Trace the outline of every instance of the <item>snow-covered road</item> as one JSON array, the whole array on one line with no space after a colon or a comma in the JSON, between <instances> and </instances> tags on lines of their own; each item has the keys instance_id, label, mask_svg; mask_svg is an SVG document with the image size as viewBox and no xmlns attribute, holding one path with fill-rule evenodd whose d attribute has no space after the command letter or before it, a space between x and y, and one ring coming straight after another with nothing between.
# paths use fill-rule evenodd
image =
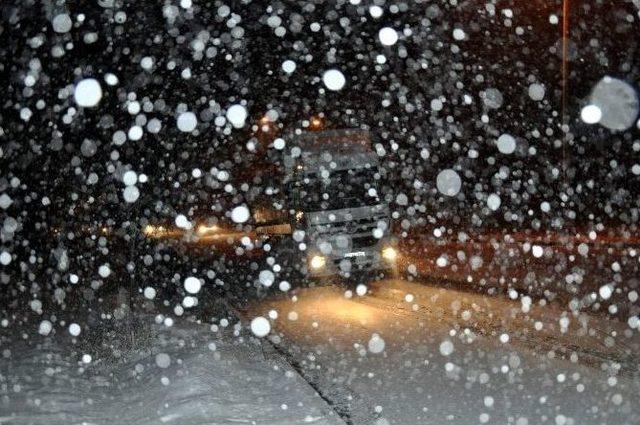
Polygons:
<instances>
[{"instance_id":1,"label":"snow-covered road","mask_svg":"<svg viewBox=\"0 0 640 425\"><path fill-rule=\"evenodd\" d=\"M439 424L443 423L464 424L490 423L513 424L640 424L639 382L636 375L640 342L636 333L626 328L626 324L588 316L569 317L553 306L523 305L522 301L443 289L396 280L370 283L368 295L345 297L345 288L326 286L301 290L292 298L282 297L260 302L244 313L248 316L277 314L272 340L307 377L355 424Z\"/></svg>"},{"instance_id":2,"label":"snow-covered road","mask_svg":"<svg viewBox=\"0 0 640 425\"><path fill-rule=\"evenodd\" d=\"M139 318L141 324L150 324L149 329L140 332L131 350L124 352L121 359L91 359L84 357L80 344L74 345L64 328L55 335L31 338L31 346L21 342L20 331L13 343L2 346L3 359L0 363L0 424L123 424L177 424L182 425L205 424L338 424L343 423L318 395L278 356L262 350L261 345L243 330L230 323L226 328L223 322L215 326L177 321L170 327L155 324L153 315Z\"/></svg>"}]
</instances>

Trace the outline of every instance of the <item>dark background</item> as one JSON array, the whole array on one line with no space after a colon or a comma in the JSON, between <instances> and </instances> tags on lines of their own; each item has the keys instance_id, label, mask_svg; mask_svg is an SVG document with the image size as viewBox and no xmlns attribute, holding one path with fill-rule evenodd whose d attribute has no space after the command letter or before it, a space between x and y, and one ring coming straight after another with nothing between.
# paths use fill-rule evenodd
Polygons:
<instances>
[{"instance_id":1,"label":"dark background","mask_svg":"<svg viewBox=\"0 0 640 425\"><path fill-rule=\"evenodd\" d=\"M496 1L493 15L483 1L458 1L456 6L433 0L386 4L383 17L373 20L364 1L357 6L341 1L226 2L244 34L236 38L229 27L229 17L217 14L223 2L195 1L192 10L183 10L177 2L113 1L113 7L102 7L107 1L46 2L36 1L3 1L2 6L0 65L2 84L0 191L10 195L14 203L0 215L17 220L18 230L11 235L2 233L2 247L19 256L2 274L5 284L12 269L29 279L38 263L52 275L52 248L76 245L78 261L96 256L96 242L78 230L82 225L95 229L104 226L122 235L134 232L128 223L173 219L177 213L205 216L212 208L228 212L226 205L264 202L266 186L278 187L278 153L264 145L272 139L255 125L269 108L280 113L269 134L287 134L311 116L323 116L325 128L362 127L371 129L386 152L382 159L387 176L382 190L391 202L400 192L409 196L409 207L393 204L399 229L420 233L440 224L477 232L522 230L566 232L588 229L601 222L607 227L637 232L639 177L629 171L638 160L638 128L618 133L580 122L579 113L595 83L607 74L637 85L640 69L637 7L632 2L572 1L567 112L570 133L561 132L561 24L551 25L549 15L562 16L560 1ZM143 116L162 120L163 130L117 147L112 142L113 133L130 129L137 118L126 111L127 96L154 106ZM71 86L87 76L100 80L104 94L97 108L76 108ZM126 168L150 176L135 204L125 204L119 177ZM250 117L244 129L216 128L213 119L238 102L246 102ZM457 198L444 198L435 189L435 175L444 168L456 168L464 184ZM175 123L179 103L198 114L199 124L194 134L179 133ZM329 67L342 70L348 82L340 92L325 92L320 75ZM235 191L224 195L224 184L212 176L192 179L191 170L197 167L207 173L212 167L230 172ZM75 22L69 33L55 34L49 19L65 6ZM376 35L384 25L408 32L392 47L381 46ZM494 140L505 131L517 137L519 147L513 155L501 155ZM504 100L500 109L490 110L482 102L483 91L498 88ZM542 102L531 101L526 91L533 81L545 85L546 95ZM288 32L278 38L266 19L277 14ZM487 210L486 195L497 192L503 201L499 212ZM79 149L87 137L97 143L97 151L88 157ZM199 37L205 40L205 54L195 55L190 43ZM280 67L289 58L298 64L294 74L286 75ZM110 71L119 77L119 85L107 87L102 77ZM155 59L153 72L143 70L139 61L147 55ZM443 111L431 112L430 101L438 96L445 100ZM24 77L35 69L38 78L33 88L24 87ZM467 41L455 41L451 32L458 27L465 29ZM263 145L254 154L245 147L251 139ZM61 121L70 108L78 109L70 124ZM19 118L23 106L34 112L27 122ZM167 19L162 10L178 11L176 19ZM542 200L552 205L549 214L540 211ZM179 73L189 67L193 76L186 81ZM95 43L85 43L87 33L97 33ZM374 62L378 53L387 56L385 65ZM65 49L61 58L51 54L56 46ZM473 98L472 105L461 105L465 93ZM92 172L100 178L94 185L86 181ZM322 24L319 32L309 30L313 21ZM86 15L82 26L75 23L78 13ZM479 151L477 160L467 156L470 149ZM119 12L125 12L127 20L115 22ZM487 124L480 122L483 112L490 116ZM495 177L501 169L508 174L505 179ZM526 153L529 146L536 147L536 155ZM52 202L42 205L44 195Z\"/></svg>"}]
</instances>

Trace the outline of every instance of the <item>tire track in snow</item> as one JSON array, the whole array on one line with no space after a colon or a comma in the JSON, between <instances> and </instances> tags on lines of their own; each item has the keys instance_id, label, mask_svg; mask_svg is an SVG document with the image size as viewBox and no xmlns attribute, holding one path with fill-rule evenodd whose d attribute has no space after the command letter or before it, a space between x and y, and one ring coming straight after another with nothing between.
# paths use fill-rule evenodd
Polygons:
<instances>
[{"instance_id":1,"label":"tire track in snow","mask_svg":"<svg viewBox=\"0 0 640 425\"><path fill-rule=\"evenodd\" d=\"M355 393L345 386L335 386L323 381L322 376L318 373L311 373L311 371L295 359L294 355L289 352L282 346L269 338L260 338L260 342L262 346L265 357L269 355L287 365L324 401L328 409L334 413L333 417L339 423L347 425L353 425L360 422L354 422L350 406L360 398ZM247 323L251 320L246 311L235 307L235 302L224 301L230 312L243 321Z\"/></svg>"}]
</instances>

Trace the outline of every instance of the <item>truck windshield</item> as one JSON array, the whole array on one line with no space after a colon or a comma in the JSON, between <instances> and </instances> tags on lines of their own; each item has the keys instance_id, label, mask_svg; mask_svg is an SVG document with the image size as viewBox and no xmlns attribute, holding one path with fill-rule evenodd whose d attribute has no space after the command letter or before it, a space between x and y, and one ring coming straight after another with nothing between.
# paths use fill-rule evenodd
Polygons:
<instances>
[{"instance_id":1,"label":"truck windshield","mask_svg":"<svg viewBox=\"0 0 640 425\"><path fill-rule=\"evenodd\" d=\"M292 182L294 202L298 209L309 212L314 211L359 207L378 204L380 201L375 178L375 169L352 169L340 170L332 172L326 177L318 173L308 174Z\"/></svg>"}]
</instances>

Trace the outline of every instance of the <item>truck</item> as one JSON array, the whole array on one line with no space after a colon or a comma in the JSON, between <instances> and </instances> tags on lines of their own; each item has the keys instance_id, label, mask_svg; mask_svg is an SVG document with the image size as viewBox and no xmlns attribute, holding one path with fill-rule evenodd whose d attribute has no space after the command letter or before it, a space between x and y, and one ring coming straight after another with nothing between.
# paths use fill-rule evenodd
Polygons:
<instances>
[{"instance_id":1,"label":"truck","mask_svg":"<svg viewBox=\"0 0 640 425\"><path fill-rule=\"evenodd\" d=\"M300 270L309 277L338 276L349 277L362 272L393 270L398 256L394 241L390 234L390 210L379 189L382 173L378 156L372 148L371 135L369 131L357 129L342 129L338 130L298 132L288 138L283 158L284 184L289 212L292 235L300 260Z\"/></svg>"}]
</instances>

